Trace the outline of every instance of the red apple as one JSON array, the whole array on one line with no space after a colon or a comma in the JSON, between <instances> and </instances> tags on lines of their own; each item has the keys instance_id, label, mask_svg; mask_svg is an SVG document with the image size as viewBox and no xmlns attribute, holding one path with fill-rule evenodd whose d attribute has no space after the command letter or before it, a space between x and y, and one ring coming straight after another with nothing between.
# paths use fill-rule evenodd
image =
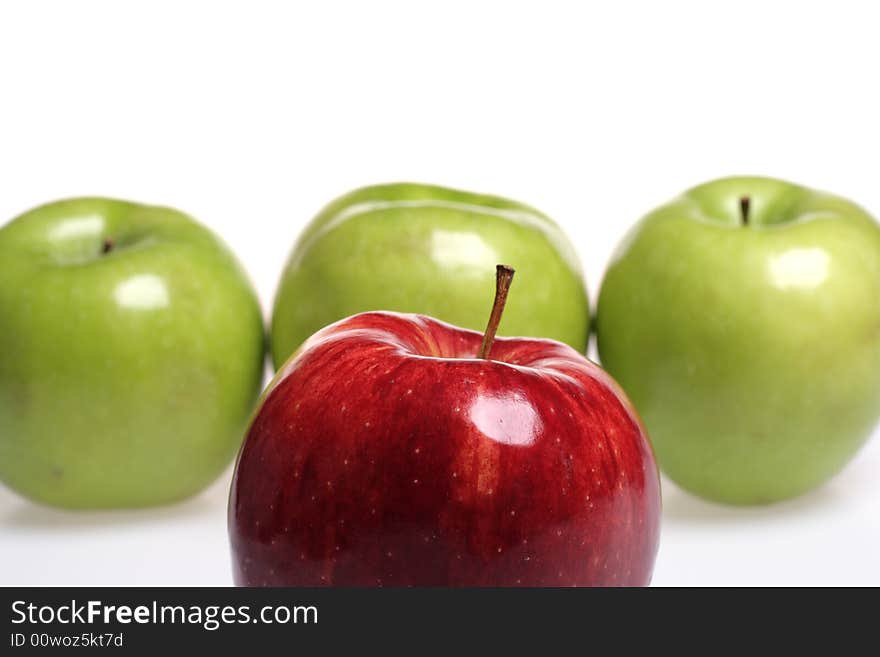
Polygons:
<instances>
[{"instance_id":1,"label":"red apple","mask_svg":"<svg viewBox=\"0 0 880 657\"><path fill-rule=\"evenodd\" d=\"M645 585L650 581L658 544L660 496L657 468L645 430L621 390L606 372L567 345L543 339L493 338L513 270L499 268L499 292L486 336L423 316L383 312L362 313L326 327L310 338L279 372L263 398L240 453L231 491L229 519L235 582L240 585L536 586Z\"/></svg>"}]
</instances>

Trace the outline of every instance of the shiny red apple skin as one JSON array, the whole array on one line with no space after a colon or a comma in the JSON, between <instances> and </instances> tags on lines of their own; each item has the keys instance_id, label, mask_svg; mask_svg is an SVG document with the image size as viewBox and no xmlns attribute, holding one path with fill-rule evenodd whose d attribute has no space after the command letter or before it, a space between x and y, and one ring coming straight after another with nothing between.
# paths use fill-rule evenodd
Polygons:
<instances>
[{"instance_id":1,"label":"shiny red apple skin","mask_svg":"<svg viewBox=\"0 0 880 657\"><path fill-rule=\"evenodd\" d=\"M355 315L317 332L280 371L262 399L240 453L230 495L229 524L235 584L286 586L541 586L646 585L650 581L659 539L660 487L652 449L637 415L610 376L570 347L547 339L496 338L489 360L475 359L482 335L423 316L377 312Z\"/></svg>"}]
</instances>

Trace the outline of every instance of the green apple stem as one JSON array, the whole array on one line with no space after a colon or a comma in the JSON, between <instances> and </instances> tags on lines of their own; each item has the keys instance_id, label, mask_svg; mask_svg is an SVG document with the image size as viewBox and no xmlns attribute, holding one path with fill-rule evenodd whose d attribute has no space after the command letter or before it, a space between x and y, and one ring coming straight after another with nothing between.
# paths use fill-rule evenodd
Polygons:
<instances>
[{"instance_id":1,"label":"green apple stem","mask_svg":"<svg viewBox=\"0 0 880 657\"><path fill-rule=\"evenodd\" d=\"M112 238L105 238L102 244L102 251L101 249L102 254L106 254L113 250L115 243Z\"/></svg>"},{"instance_id":2,"label":"green apple stem","mask_svg":"<svg viewBox=\"0 0 880 657\"><path fill-rule=\"evenodd\" d=\"M477 357L481 359L489 359L491 350L506 302L509 290L515 270L507 265L500 264L496 266L496 289L494 301L490 316Z\"/></svg>"},{"instance_id":3,"label":"green apple stem","mask_svg":"<svg viewBox=\"0 0 880 657\"><path fill-rule=\"evenodd\" d=\"M750 212L751 200L749 196L743 196L739 199L741 222L743 226L748 226L750 219Z\"/></svg>"}]
</instances>

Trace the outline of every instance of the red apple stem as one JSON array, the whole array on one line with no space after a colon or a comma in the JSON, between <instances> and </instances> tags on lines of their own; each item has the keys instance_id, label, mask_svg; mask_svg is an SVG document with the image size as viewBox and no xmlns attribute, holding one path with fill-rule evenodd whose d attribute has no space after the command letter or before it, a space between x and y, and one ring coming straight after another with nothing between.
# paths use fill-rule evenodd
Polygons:
<instances>
[{"instance_id":1,"label":"red apple stem","mask_svg":"<svg viewBox=\"0 0 880 657\"><path fill-rule=\"evenodd\" d=\"M750 219L750 212L751 200L749 196L743 196L739 199L741 222L743 226L748 226Z\"/></svg>"},{"instance_id":2,"label":"red apple stem","mask_svg":"<svg viewBox=\"0 0 880 657\"><path fill-rule=\"evenodd\" d=\"M509 290L515 270L507 265L500 264L496 266L496 289L495 296L490 316L477 357L481 359L488 359L492 348L497 331L506 302Z\"/></svg>"}]
</instances>

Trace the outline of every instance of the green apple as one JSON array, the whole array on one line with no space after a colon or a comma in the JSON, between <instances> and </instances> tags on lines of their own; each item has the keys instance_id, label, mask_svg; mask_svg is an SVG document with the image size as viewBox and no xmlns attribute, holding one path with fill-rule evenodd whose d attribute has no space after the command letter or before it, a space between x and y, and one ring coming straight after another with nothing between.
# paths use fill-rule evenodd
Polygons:
<instances>
[{"instance_id":1,"label":"green apple","mask_svg":"<svg viewBox=\"0 0 880 657\"><path fill-rule=\"evenodd\" d=\"M589 335L589 309L580 261L567 238L554 222L534 209L510 200L421 184L389 184L359 189L332 202L306 227L295 246L284 271L275 300L271 329L271 350L276 368L309 336L327 324L365 310L387 310L428 314L456 325L482 331L486 322L485 300L493 295L496 264L505 263L517 269L517 293L511 296L498 334L547 337L565 342L583 353Z\"/></svg>"},{"instance_id":2,"label":"green apple","mask_svg":"<svg viewBox=\"0 0 880 657\"><path fill-rule=\"evenodd\" d=\"M728 503L757 504L790 498L818 486L840 470L868 438L880 415L880 227L861 207L839 197L769 178L741 177L718 180L695 188L643 218L621 244L604 277L597 312L598 349L603 366L620 382L644 418L662 468L676 483L701 496Z\"/></svg>"},{"instance_id":3,"label":"green apple","mask_svg":"<svg viewBox=\"0 0 880 657\"><path fill-rule=\"evenodd\" d=\"M260 309L254 291L234 257L218 238L186 215L172 209L99 198L81 198L48 204L23 214L0 229L0 480L25 496L44 503L71 508L137 507L172 502L197 492L218 475L234 456L263 379L264 335Z\"/></svg>"}]
</instances>

